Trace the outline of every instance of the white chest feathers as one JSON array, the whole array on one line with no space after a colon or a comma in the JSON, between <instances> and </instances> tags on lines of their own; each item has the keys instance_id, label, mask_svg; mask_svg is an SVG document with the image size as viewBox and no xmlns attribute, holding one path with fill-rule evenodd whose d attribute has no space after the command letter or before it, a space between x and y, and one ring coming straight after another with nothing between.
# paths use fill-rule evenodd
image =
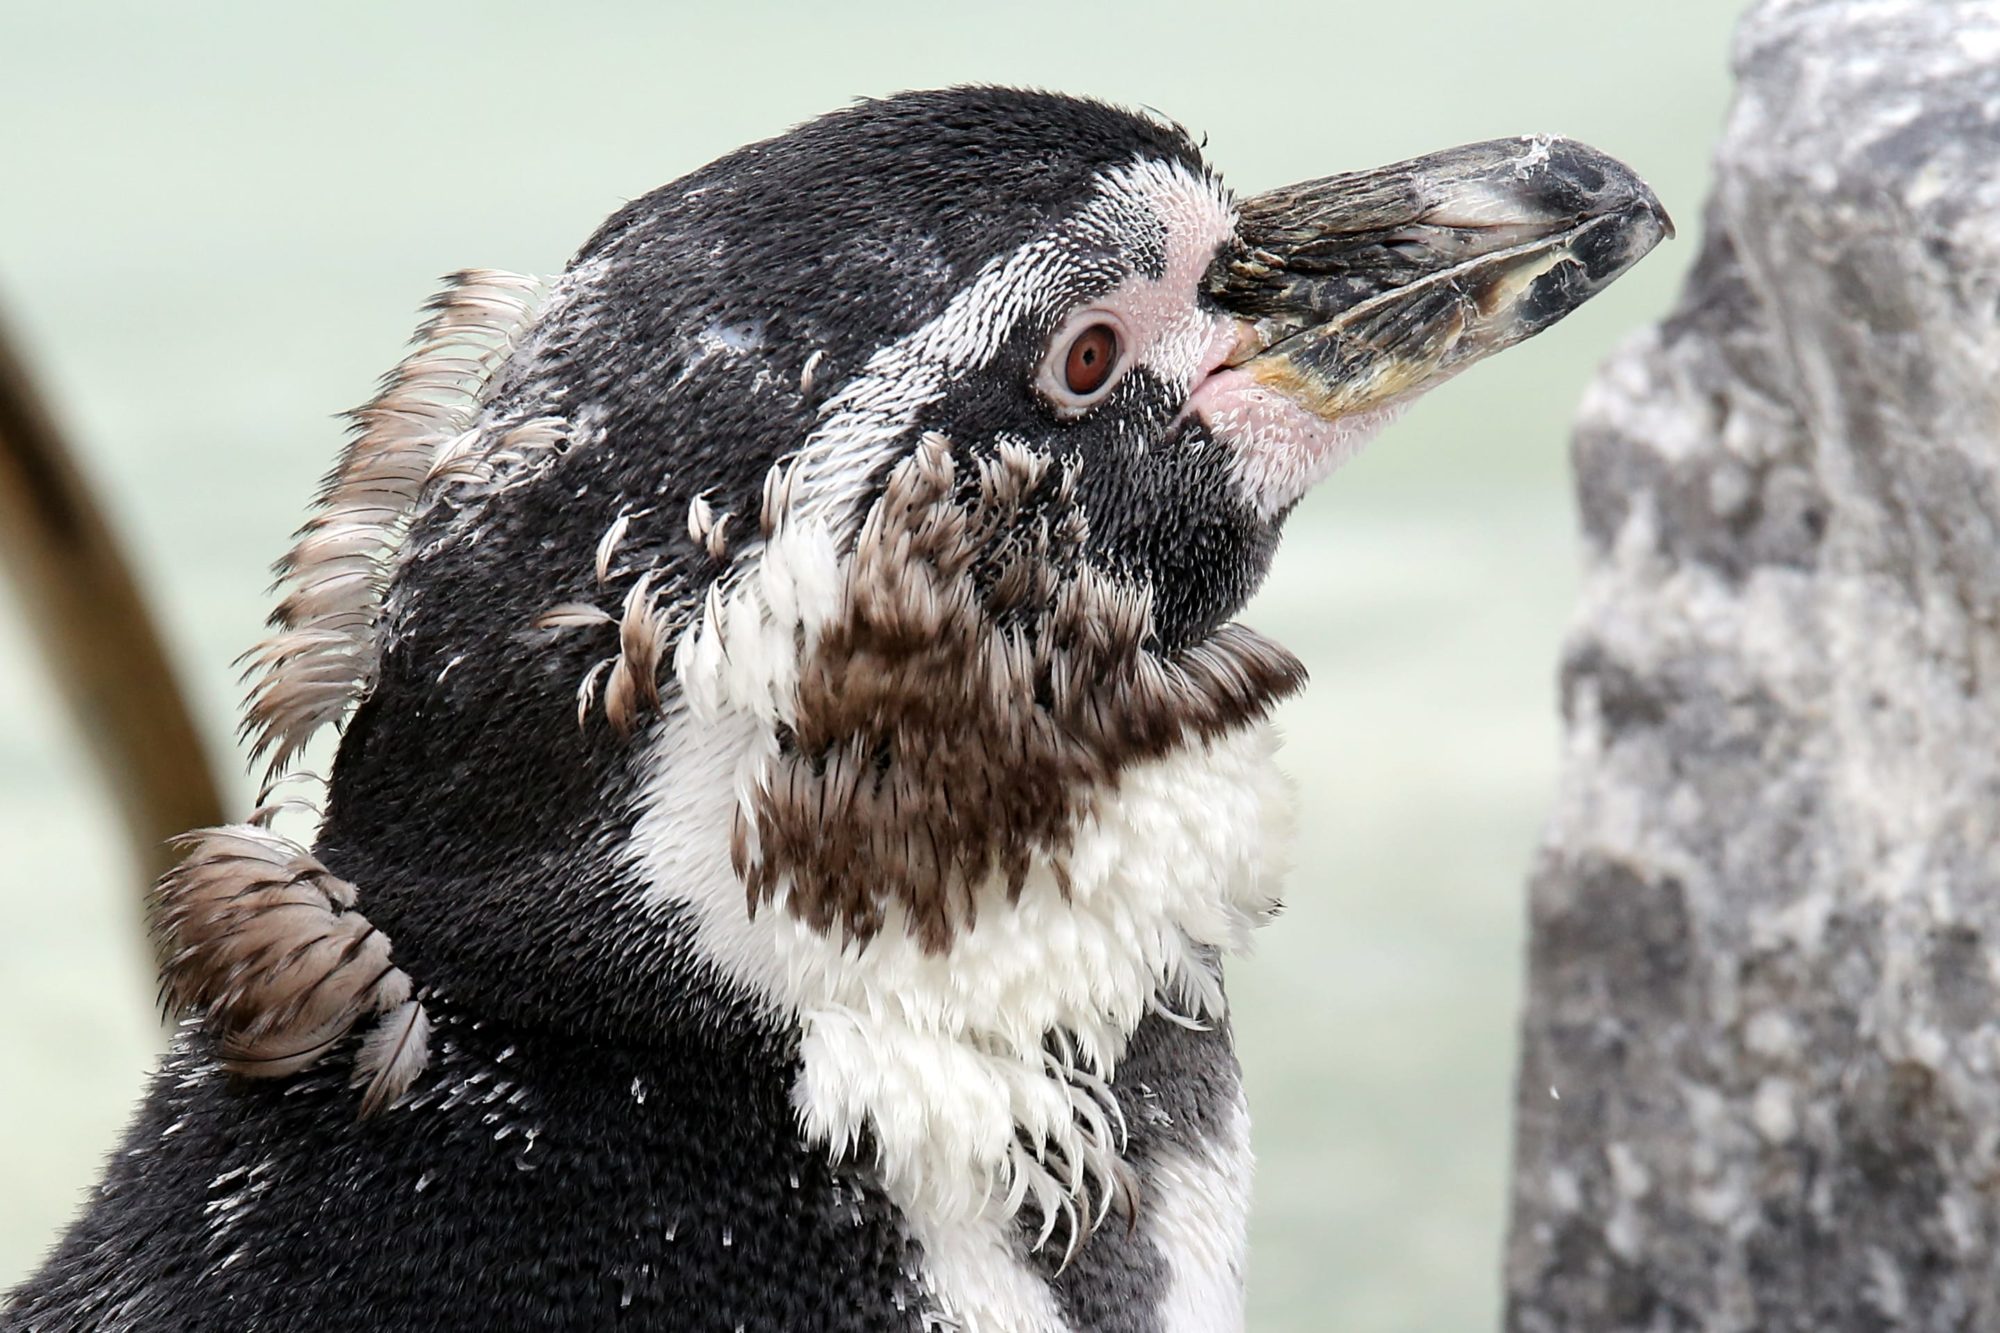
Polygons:
<instances>
[{"instance_id":1,"label":"white chest feathers","mask_svg":"<svg viewBox=\"0 0 2000 1333\"><path fill-rule=\"evenodd\" d=\"M661 732L634 841L653 895L689 910L697 945L714 966L800 1032L801 1068L793 1095L803 1135L837 1155L871 1143L882 1181L930 1252L933 1287L1008 1287L981 1251L1003 1243L1015 1214L1031 1201L1045 1229L1073 1237L1109 1208L1120 1182L1124 1116L1109 1086L1133 1029L1154 1006L1189 1019L1220 1018L1224 1001L1214 958L1239 947L1273 913L1292 818L1288 785L1275 766L1276 732L1262 723L1130 767L1092 802L1063 858L1067 883L1040 857L1012 902L1004 881L981 887L977 920L942 952L926 951L894 916L865 948L809 927L776 904L751 916L728 855L731 819L768 746L768 730L744 714L701 719L677 709ZM988 1325L978 1309L1029 1315L1007 1291L936 1291L969 1329ZM1061 1327L1036 1315L1019 1328ZM1241 1229L1242 1198L1233 1196L1234 1226ZM1247 1173L1241 1144L1225 1145Z\"/></svg>"}]
</instances>

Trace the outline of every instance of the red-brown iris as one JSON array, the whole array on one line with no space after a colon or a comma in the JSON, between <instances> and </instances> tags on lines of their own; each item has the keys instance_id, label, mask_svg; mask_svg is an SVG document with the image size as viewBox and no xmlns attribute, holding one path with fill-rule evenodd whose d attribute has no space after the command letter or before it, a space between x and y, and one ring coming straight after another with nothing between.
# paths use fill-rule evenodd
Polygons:
<instances>
[{"instance_id":1,"label":"red-brown iris","mask_svg":"<svg viewBox=\"0 0 2000 1333\"><path fill-rule=\"evenodd\" d=\"M1083 398L1094 395L1106 384L1117 365L1120 350L1117 331L1108 323L1095 323L1081 330L1069 345L1064 364L1064 386L1073 394Z\"/></svg>"}]
</instances>

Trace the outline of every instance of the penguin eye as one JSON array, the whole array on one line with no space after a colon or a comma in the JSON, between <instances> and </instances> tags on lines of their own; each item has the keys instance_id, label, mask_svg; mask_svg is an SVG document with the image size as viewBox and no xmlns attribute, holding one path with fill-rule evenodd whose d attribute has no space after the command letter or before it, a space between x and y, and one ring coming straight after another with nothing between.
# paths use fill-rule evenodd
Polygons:
<instances>
[{"instance_id":1,"label":"penguin eye","mask_svg":"<svg viewBox=\"0 0 2000 1333\"><path fill-rule=\"evenodd\" d=\"M1096 323L1087 327L1072 340L1066 355L1064 374L1066 387L1076 396L1085 397L1095 394L1108 380L1115 366L1119 350L1116 331L1108 323Z\"/></svg>"},{"instance_id":2,"label":"penguin eye","mask_svg":"<svg viewBox=\"0 0 2000 1333\"><path fill-rule=\"evenodd\" d=\"M1052 340L1037 377L1037 388L1062 417L1079 416L1105 398L1124 366L1127 342L1120 322L1107 311L1093 310L1080 313L1064 323Z\"/></svg>"}]
</instances>

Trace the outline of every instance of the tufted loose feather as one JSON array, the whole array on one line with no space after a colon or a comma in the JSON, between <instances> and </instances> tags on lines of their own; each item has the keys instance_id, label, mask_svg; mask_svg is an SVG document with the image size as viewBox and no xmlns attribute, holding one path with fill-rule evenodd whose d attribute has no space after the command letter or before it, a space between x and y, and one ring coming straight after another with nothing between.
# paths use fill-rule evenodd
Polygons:
<instances>
[{"instance_id":1,"label":"tufted loose feather","mask_svg":"<svg viewBox=\"0 0 2000 1333\"><path fill-rule=\"evenodd\" d=\"M537 280L493 270L468 270L450 276L448 286L430 301L410 354L385 376L375 398L350 414L353 435L315 500L315 511L277 567L284 596L270 618L278 632L246 656L246 674L258 677L246 697L242 729L253 763L267 759L267 777L282 773L319 728L339 721L368 690L376 666L383 597L410 520L429 496L448 484L481 481L560 438L560 423L549 418L521 422L486 443L470 434L485 385L527 327Z\"/></svg>"},{"instance_id":2,"label":"tufted loose feather","mask_svg":"<svg viewBox=\"0 0 2000 1333\"><path fill-rule=\"evenodd\" d=\"M356 909L356 890L296 844L256 825L232 825L194 831L179 841L189 852L159 883L154 898L153 925L167 952L162 995L170 1007L198 1010L218 1035L224 1067L246 1077L277 1078L301 1071L322 1059L370 1013L390 1014L364 1045L361 1064L371 1081L362 1114L371 1113L405 1091L427 1059L428 1020L406 974L391 961L391 942Z\"/></svg>"}]
</instances>

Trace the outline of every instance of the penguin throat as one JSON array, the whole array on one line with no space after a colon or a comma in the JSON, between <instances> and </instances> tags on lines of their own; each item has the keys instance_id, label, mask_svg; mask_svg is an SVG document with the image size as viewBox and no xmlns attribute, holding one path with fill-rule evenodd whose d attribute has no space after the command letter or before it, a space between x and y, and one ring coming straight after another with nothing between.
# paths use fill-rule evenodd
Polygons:
<instances>
[{"instance_id":1,"label":"penguin throat","mask_svg":"<svg viewBox=\"0 0 2000 1333\"><path fill-rule=\"evenodd\" d=\"M885 906L882 929L865 945L815 927L806 915L784 910L785 881L771 909L750 915L726 848L733 785L686 771L723 761L733 743L739 770L754 769L760 745L754 721L718 728L676 712L656 752L635 840L652 893L692 923L690 943L719 975L758 998L773 1022L791 1029L798 1045L792 1099L804 1137L836 1158L860 1158L920 1229L999 1224L1025 1210L1035 1243L1074 1248L1119 1200L1125 1115L1112 1086L1130 1034L1150 1011L1187 1024L1217 1024L1226 1015L1219 960L1273 914L1290 820L1289 790L1275 767L1275 730L1257 723L1128 767L1072 828L1062 859L1033 853L1018 885L995 872L970 891L978 912L943 952L926 948L896 901Z\"/></svg>"}]
</instances>

